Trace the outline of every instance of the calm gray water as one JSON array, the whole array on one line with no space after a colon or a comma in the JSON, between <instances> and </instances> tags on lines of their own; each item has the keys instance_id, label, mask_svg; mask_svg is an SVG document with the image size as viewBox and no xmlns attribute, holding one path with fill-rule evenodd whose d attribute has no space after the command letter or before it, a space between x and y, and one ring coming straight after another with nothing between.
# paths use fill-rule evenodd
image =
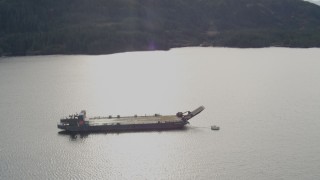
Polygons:
<instances>
[{"instance_id":1,"label":"calm gray water","mask_svg":"<svg viewBox=\"0 0 320 180\"><path fill-rule=\"evenodd\" d=\"M203 48L182 48L168 51L136 52L97 56L44 56L0 58L0 113L1 117L0 134L0 179L247 179L308 179L312 180L320 178L320 60L320 49L298 49L276 48L253 49ZM173 114L178 111L191 110L203 104L207 109L194 118L185 130L177 131L87 134L70 135L59 133L56 124L60 117L86 109L89 116L148 114ZM220 131L210 131L211 124L220 126Z\"/></svg>"}]
</instances>

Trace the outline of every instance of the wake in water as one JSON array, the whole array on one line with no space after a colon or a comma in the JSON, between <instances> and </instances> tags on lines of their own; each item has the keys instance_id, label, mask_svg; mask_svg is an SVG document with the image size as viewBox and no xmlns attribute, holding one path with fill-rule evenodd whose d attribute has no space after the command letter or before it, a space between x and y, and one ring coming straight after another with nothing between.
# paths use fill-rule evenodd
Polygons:
<instances>
[{"instance_id":1,"label":"wake in water","mask_svg":"<svg viewBox=\"0 0 320 180\"><path fill-rule=\"evenodd\" d=\"M220 127L215 125L209 126L194 126L190 125L189 128L194 129L207 129L216 130L220 130Z\"/></svg>"}]
</instances>

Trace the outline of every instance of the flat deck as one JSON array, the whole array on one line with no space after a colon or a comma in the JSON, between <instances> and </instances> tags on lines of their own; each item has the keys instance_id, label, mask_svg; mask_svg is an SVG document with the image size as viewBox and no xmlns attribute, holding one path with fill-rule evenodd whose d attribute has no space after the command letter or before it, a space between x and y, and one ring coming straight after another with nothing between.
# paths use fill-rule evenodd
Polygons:
<instances>
[{"instance_id":1,"label":"flat deck","mask_svg":"<svg viewBox=\"0 0 320 180\"><path fill-rule=\"evenodd\" d=\"M119 117L121 118L114 117L110 118L106 117L102 117L88 118L90 119L85 122L91 126L108 125L115 125L118 123L125 125L126 124L153 124L157 123L176 122L181 122L181 118L180 118L175 115L167 115L165 116L141 116L133 117L135 116L125 117Z\"/></svg>"}]
</instances>

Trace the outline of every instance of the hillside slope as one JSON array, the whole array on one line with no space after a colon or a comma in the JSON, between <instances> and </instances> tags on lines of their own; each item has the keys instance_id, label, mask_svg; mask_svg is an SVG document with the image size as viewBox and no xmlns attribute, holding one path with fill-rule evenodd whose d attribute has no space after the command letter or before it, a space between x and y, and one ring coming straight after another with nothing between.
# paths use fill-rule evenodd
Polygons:
<instances>
[{"instance_id":1,"label":"hillside slope","mask_svg":"<svg viewBox=\"0 0 320 180\"><path fill-rule=\"evenodd\" d=\"M275 46L298 47L320 47L320 6L301 0L160 0L43 0L0 0L0 55L58 54L99 54L138 50L168 49L173 47L207 45L214 46L241 47L258 47Z\"/></svg>"}]
</instances>

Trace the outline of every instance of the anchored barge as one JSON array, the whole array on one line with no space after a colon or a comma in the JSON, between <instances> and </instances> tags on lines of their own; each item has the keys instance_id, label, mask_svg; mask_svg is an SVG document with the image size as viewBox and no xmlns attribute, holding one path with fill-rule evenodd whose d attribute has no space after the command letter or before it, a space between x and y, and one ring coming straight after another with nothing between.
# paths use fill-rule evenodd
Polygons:
<instances>
[{"instance_id":1,"label":"anchored barge","mask_svg":"<svg viewBox=\"0 0 320 180\"><path fill-rule=\"evenodd\" d=\"M158 114L151 116L138 116L120 117L119 115L115 117L110 116L106 117L100 117L88 118L86 115L86 111L82 110L79 114L69 115L70 117L62 118L58 124L58 128L68 131L75 132L88 132L103 131L107 132L118 131L132 131L155 130L159 130L180 129L190 122L187 121L192 118L198 114L205 109L202 105L200 107L192 111L183 112L179 112L175 115L167 115L163 116Z\"/></svg>"}]
</instances>

